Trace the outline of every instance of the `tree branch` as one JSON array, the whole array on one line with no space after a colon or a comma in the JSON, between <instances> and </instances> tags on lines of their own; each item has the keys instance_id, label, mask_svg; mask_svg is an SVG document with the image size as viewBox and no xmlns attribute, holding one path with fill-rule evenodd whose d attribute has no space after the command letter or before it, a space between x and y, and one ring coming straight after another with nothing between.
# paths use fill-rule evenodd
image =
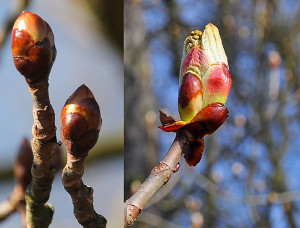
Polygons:
<instances>
[{"instance_id":1,"label":"tree branch","mask_svg":"<svg viewBox=\"0 0 300 228\"><path fill-rule=\"evenodd\" d=\"M33 135L31 142L32 149L34 157L32 168L32 182L27 188L25 197L27 205L26 206L26 219L29 227L48 227L51 222L54 211L53 207L45 202L48 201L55 172L54 161L54 153L57 147L55 120L54 112L50 103L48 91L48 82L43 82L29 85L29 90L31 93L33 100L33 116L34 122L32 131Z\"/></svg>"},{"instance_id":2,"label":"tree branch","mask_svg":"<svg viewBox=\"0 0 300 228\"><path fill-rule=\"evenodd\" d=\"M76 158L69 153L68 152L67 159L67 163L64 169L62 174L62 178L63 184L66 190L70 195L72 199L74 207L74 214L79 223L85 228L106 228L107 220L101 215L97 214L94 209L93 202L93 188L83 184L82 178L84 171L84 158Z\"/></svg>"},{"instance_id":3,"label":"tree branch","mask_svg":"<svg viewBox=\"0 0 300 228\"><path fill-rule=\"evenodd\" d=\"M178 171L179 167L179 160L186 148L193 136L192 134L185 130L181 130L176 133L176 136L169 150L165 156L159 164L153 168L149 176L140 187L129 199L125 201L124 205L125 215L125 220L124 227L128 227L132 225L135 221L142 210L146 204L152 197L163 185L167 183L171 176L174 172Z\"/></svg>"}]
</instances>

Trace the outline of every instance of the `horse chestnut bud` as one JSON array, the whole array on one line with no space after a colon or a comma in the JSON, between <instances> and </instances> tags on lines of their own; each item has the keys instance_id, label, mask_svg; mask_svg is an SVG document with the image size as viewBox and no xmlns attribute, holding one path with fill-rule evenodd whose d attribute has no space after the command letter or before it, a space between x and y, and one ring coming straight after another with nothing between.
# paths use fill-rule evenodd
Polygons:
<instances>
[{"instance_id":1,"label":"horse chestnut bud","mask_svg":"<svg viewBox=\"0 0 300 228\"><path fill-rule=\"evenodd\" d=\"M54 36L50 26L42 18L35 14L30 12L24 11L17 19L14 24L12 33L11 42L11 46L14 62L17 69L25 78L28 83L34 83L47 80L51 69L56 57L56 48L54 42Z\"/></svg>"},{"instance_id":2,"label":"horse chestnut bud","mask_svg":"<svg viewBox=\"0 0 300 228\"><path fill-rule=\"evenodd\" d=\"M61 114L61 132L62 138L67 148L68 152L75 157L80 158L84 158L87 156L88 152L97 142L102 122L100 110L99 106L96 101L93 94L88 87L83 84L74 92L66 102Z\"/></svg>"}]
</instances>

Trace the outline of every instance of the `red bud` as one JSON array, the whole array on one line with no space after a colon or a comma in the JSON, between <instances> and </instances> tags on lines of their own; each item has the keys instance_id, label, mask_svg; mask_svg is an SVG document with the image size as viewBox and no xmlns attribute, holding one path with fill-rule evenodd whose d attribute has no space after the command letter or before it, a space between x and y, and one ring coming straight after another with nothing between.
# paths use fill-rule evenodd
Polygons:
<instances>
[{"instance_id":1,"label":"red bud","mask_svg":"<svg viewBox=\"0 0 300 228\"><path fill-rule=\"evenodd\" d=\"M102 122L100 111L100 109L92 93L86 85L82 85L76 90L66 102L61 114L61 124L62 122L61 132L62 138L67 147L67 149L73 156L78 157L86 157L88 152L97 142Z\"/></svg>"},{"instance_id":2,"label":"red bud","mask_svg":"<svg viewBox=\"0 0 300 228\"><path fill-rule=\"evenodd\" d=\"M56 57L56 50L54 42L54 36L52 31L49 25L42 18L35 14L30 12L24 11L18 18L15 23L13 27L12 35L11 40L11 47L15 65L18 70L26 79L27 83L34 83L47 80L51 69Z\"/></svg>"}]
</instances>

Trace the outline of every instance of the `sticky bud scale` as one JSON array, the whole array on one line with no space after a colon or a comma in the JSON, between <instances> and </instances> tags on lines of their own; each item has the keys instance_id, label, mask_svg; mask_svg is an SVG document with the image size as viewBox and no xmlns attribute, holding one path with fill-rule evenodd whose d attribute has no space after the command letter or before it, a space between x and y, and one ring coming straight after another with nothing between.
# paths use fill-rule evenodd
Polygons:
<instances>
[{"instance_id":1,"label":"sticky bud scale","mask_svg":"<svg viewBox=\"0 0 300 228\"><path fill-rule=\"evenodd\" d=\"M92 93L86 85L82 85L74 92L66 102L61 114L61 124L62 122L61 132L62 138L67 147L67 149L73 156L78 157L86 157L88 152L97 142L102 122L100 110L99 106L96 101Z\"/></svg>"}]
</instances>

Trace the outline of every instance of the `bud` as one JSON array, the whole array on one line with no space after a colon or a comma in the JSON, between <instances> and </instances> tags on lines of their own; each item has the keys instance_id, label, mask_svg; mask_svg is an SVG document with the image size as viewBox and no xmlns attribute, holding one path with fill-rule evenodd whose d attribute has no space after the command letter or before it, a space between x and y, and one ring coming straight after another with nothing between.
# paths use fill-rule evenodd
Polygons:
<instances>
[{"instance_id":1,"label":"bud","mask_svg":"<svg viewBox=\"0 0 300 228\"><path fill-rule=\"evenodd\" d=\"M211 134L219 128L225 121L229 113L228 109L224 106L230 90L231 84L231 76L228 67L227 59L217 27L211 24L207 24L203 33L198 30L192 31L189 37L185 40L180 72L179 79L180 86L178 96L178 110L182 121L175 121L173 117L168 116L164 113L160 111L160 119L162 124L159 128L166 132L177 132L183 129L187 130L196 138L192 141L190 141L184 152L184 157L187 163L191 166L197 165L201 159L205 147L204 142L204 137Z\"/></svg>"},{"instance_id":2,"label":"bud","mask_svg":"<svg viewBox=\"0 0 300 228\"><path fill-rule=\"evenodd\" d=\"M88 152L97 142L102 122L100 111L100 109L92 93L87 86L83 84L74 92L66 102L61 114L61 124L62 122L61 131L62 139L66 145L67 149L74 157L78 157L82 158L86 157Z\"/></svg>"},{"instance_id":3,"label":"bud","mask_svg":"<svg viewBox=\"0 0 300 228\"><path fill-rule=\"evenodd\" d=\"M17 182L18 183L26 189L29 184L30 184L32 177L31 172L31 168L33 161L33 155L31 147L27 139L25 137L18 152L14 165L14 172L15 178Z\"/></svg>"},{"instance_id":4,"label":"bud","mask_svg":"<svg viewBox=\"0 0 300 228\"><path fill-rule=\"evenodd\" d=\"M12 33L11 42L11 46L14 62L17 69L25 78L28 83L34 83L47 80L52 66L55 60L56 54L56 50L54 42L54 36L52 31L49 25L42 18L35 14L30 12L24 11L18 18L15 22Z\"/></svg>"},{"instance_id":5,"label":"bud","mask_svg":"<svg viewBox=\"0 0 300 228\"><path fill-rule=\"evenodd\" d=\"M188 122L192 120L203 107L215 102L225 104L228 96L231 85L231 77L228 68L227 58L225 54L220 36L217 27L211 24L208 24L203 33L198 30L192 31L189 37L185 41L182 61L179 79L180 87L179 89L178 104L179 113L182 120Z\"/></svg>"}]
</instances>

